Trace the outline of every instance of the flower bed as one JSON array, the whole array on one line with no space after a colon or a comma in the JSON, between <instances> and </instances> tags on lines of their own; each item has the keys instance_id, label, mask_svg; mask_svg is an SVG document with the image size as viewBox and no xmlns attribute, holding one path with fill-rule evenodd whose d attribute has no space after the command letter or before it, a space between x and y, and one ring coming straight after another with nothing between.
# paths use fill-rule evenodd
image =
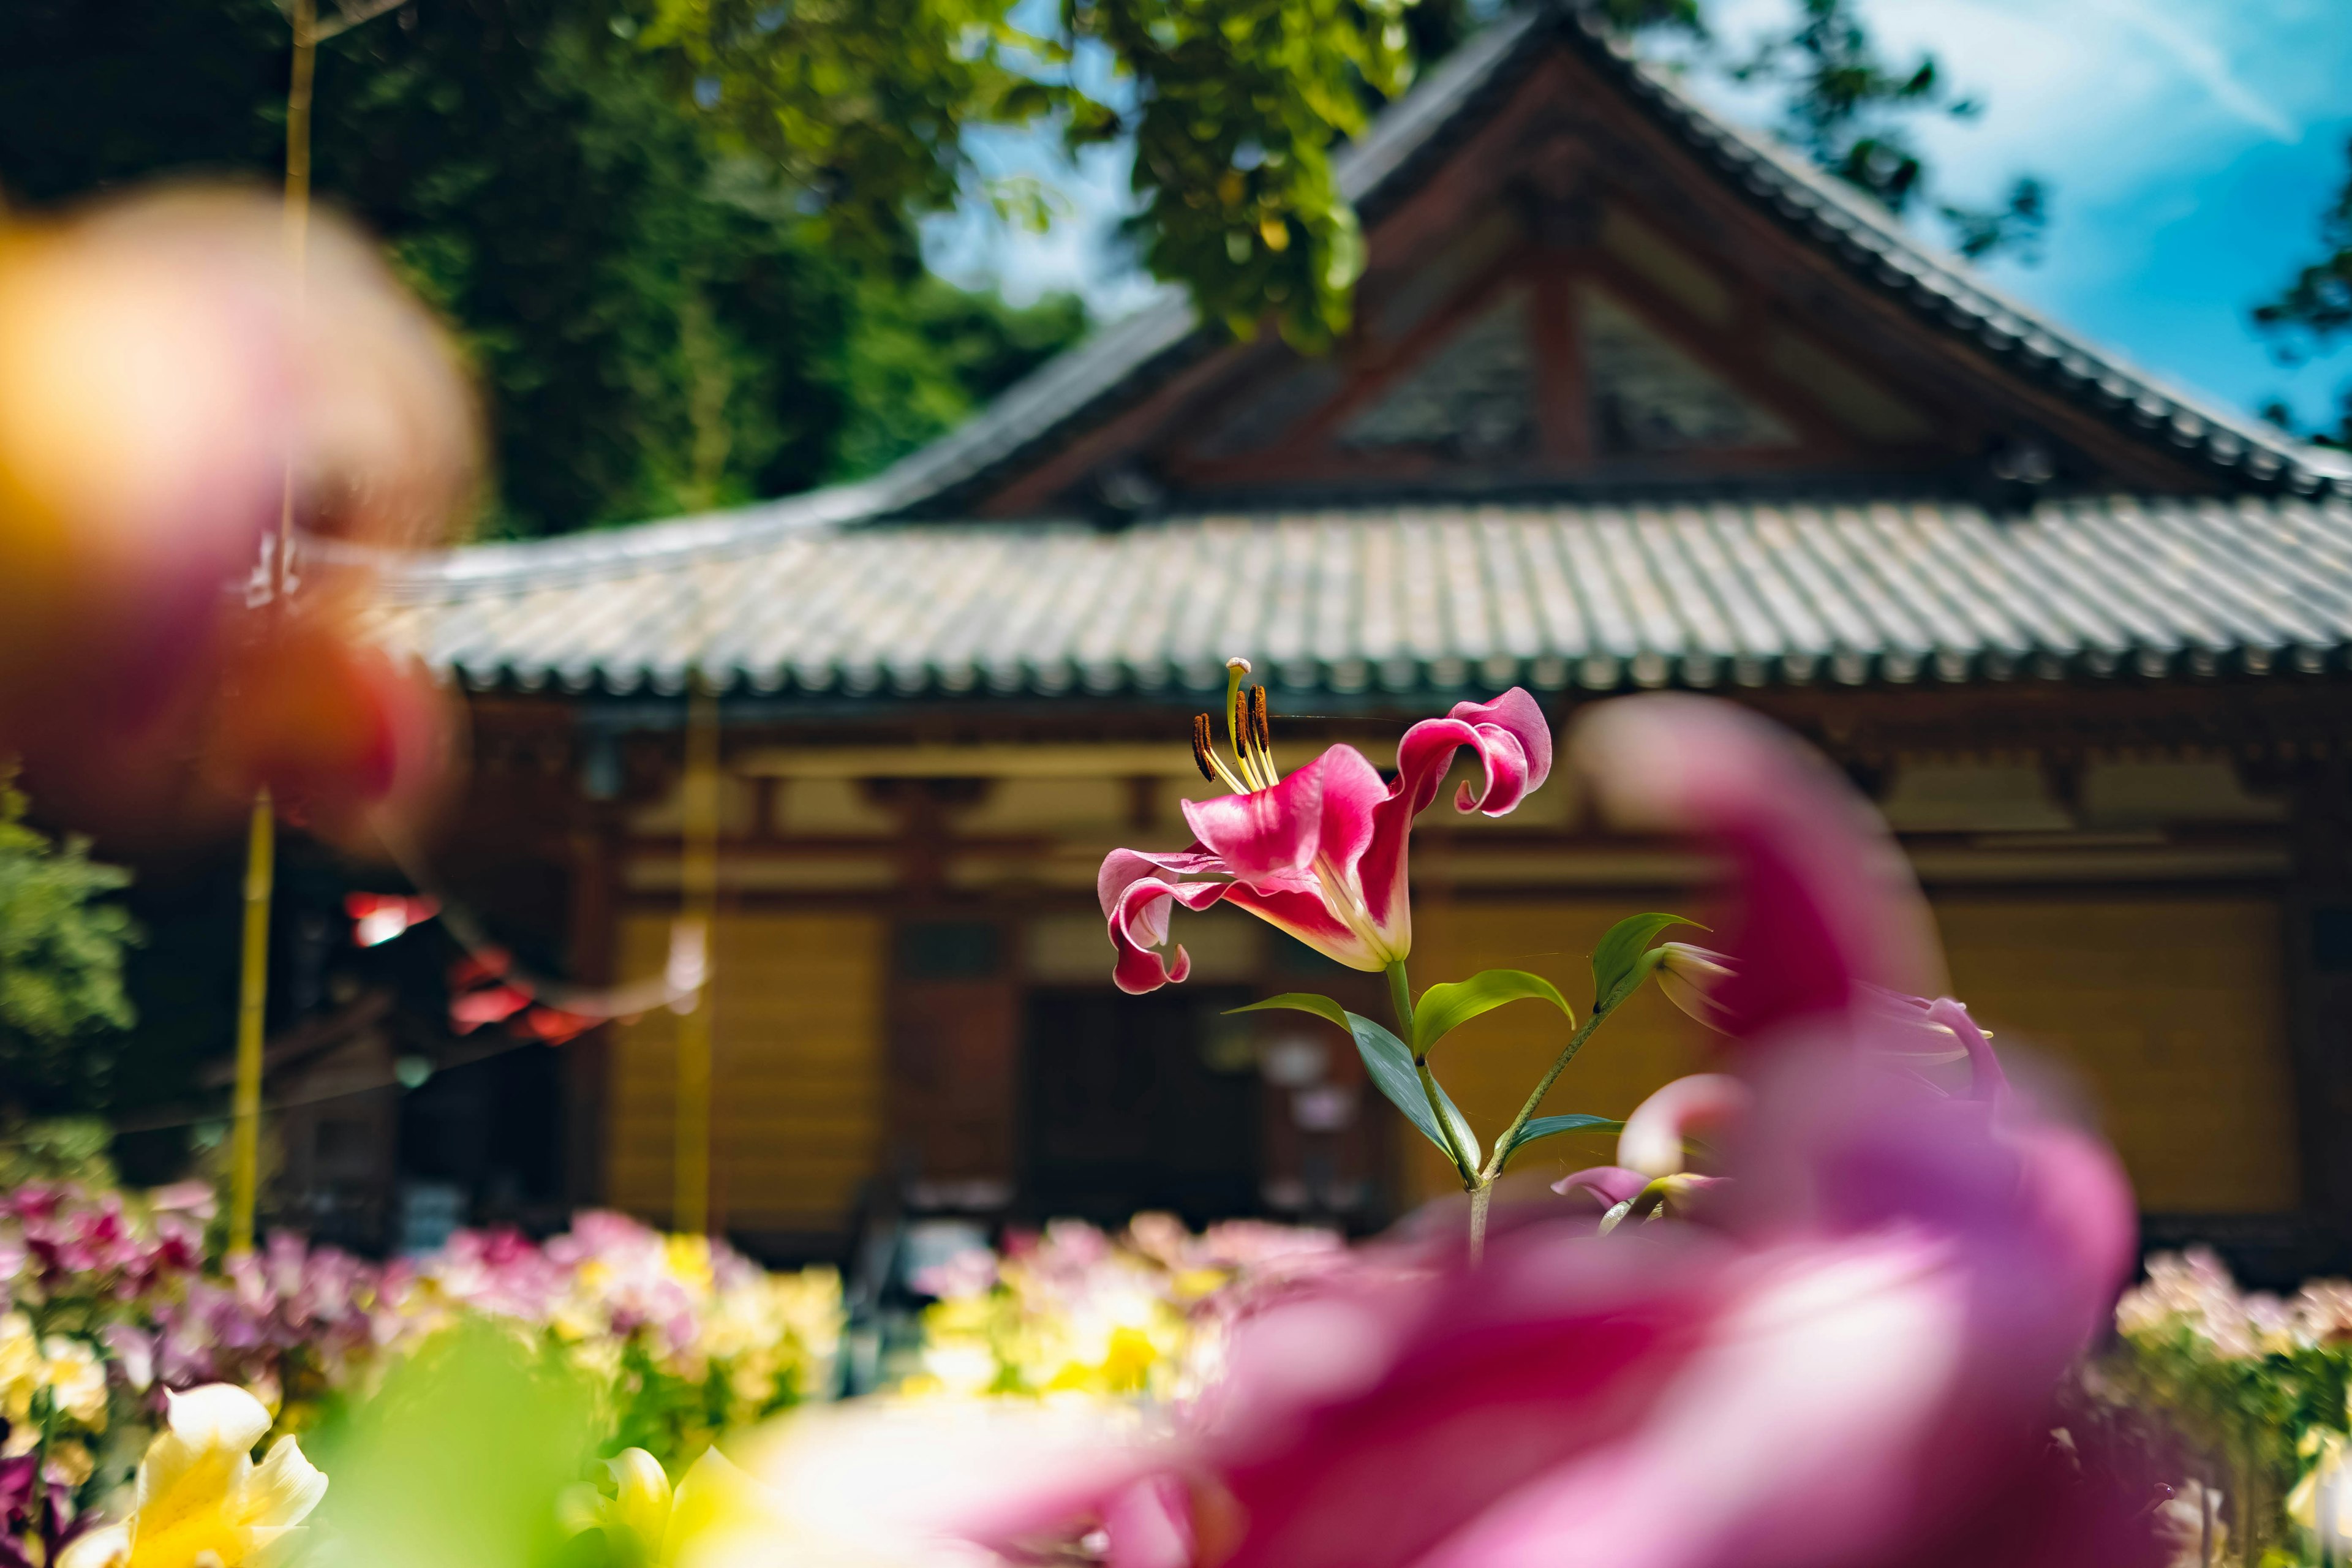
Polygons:
<instances>
[{"instance_id":1,"label":"flower bed","mask_svg":"<svg viewBox=\"0 0 2352 1568\"><path fill-rule=\"evenodd\" d=\"M2240 1290L2226 1268L2210 1250L2152 1257L2145 1281L2125 1294L2116 1311L2117 1346L2091 1370L2095 1392L2158 1417L2178 1447L2187 1483L2182 1492L2200 1561L2268 1565L2319 1561L2314 1538L2329 1512L2340 1535L2346 1483L2347 1394L2352 1383L2352 1282L2339 1279L2307 1281L2293 1298Z\"/></svg>"},{"instance_id":2,"label":"flower bed","mask_svg":"<svg viewBox=\"0 0 2352 1568\"><path fill-rule=\"evenodd\" d=\"M256 1255L208 1262L209 1190L192 1184L142 1196L64 1185L28 1185L0 1195L0 1473L1 1548L43 1516L86 1507L119 1491L160 1426L165 1390L227 1383L255 1393L283 1433L310 1428L339 1400L371 1388L394 1363L463 1317L488 1317L560 1354L602 1392L610 1447L640 1447L666 1459L689 1458L716 1435L829 1391L842 1315L839 1279L830 1268L771 1274L719 1242L663 1236L617 1214L583 1212L571 1230L541 1245L507 1232L462 1232L427 1257L376 1265L280 1233Z\"/></svg>"}]
</instances>

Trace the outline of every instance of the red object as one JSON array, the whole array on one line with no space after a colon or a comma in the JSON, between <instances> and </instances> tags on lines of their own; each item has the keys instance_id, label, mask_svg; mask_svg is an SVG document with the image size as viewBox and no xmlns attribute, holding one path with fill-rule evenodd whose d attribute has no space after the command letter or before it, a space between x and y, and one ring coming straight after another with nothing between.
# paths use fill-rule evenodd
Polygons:
<instances>
[{"instance_id":1,"label":"red object","mask_svg":"<svg viewBox=\"0 0 2352 1568\"><path fill-rule=\"evenodd\" d=\"M502 1022L531 1005L530 995L518 989L505 985L494 985L483 989L466 993L453 998L450 1008L451 1024L461 1034L468 1033L486 1025Z\"/></svg>"},{"instance_id":2,"label":"red object","mask_svg":"<svg viewBox=\"0 0 2352 1568\"><path fill-rule=\"evenodd\" d=\"M380 945L436 917L440 908L436 900L427 897L363 893L347 894L343 907L353 922L354 945L368 947Z\"/></svg>"}]
</instances>

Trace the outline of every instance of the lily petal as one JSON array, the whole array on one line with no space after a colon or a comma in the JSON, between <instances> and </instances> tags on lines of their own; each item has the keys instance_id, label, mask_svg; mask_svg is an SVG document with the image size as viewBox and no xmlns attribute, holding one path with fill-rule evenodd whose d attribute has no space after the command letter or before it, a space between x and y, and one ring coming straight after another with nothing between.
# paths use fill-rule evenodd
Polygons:
<instances>
[{"instance_id":1,"label":"lily petal","mask_svg":"<svg viewBox=\"0 0 2352 1568\"><path fill-rule=\"evenodd\" d=\"M1337 744L1269 789L1181 805L1185 819L1201 843L1213 852L1234 877L1253 883L1266 876L1306 873L1320 860L1340 867L1352 867L1371 837L1373 811L1388 792L1376 769L1353 747Z\"/></svg>"},{"instance_id":2,"label":"lily petal","mask_svg":"<svg viewBox=\"0 0 2352 1568\"><path fill-rule=\"evenodd\" d=\"M325 1497L329 1479L304 1456L296 1438L289 1435L275 1443L250 1479L247 1510L252 1524L281 1528L300 1524Z\"/></svg>"},{"instance_id":3,"label":"lily petal","mask_svg":"<svg viewBox=\"0 0 2352 1568\"><path fill-rule=\"evenodd\" d=\"M1731 1124L1747 1112L1753 1097L1745 1084L1727 1074L1693 1074L1672 1081L1653 1093L1629 1115L1620 1133L1617 1152L1620 1165L1652 1177L1673 1176L1685 1169L1685 1138Z\"/></svg>"},{"instance_id":4,"label":"lily petal","mask_svg":"<svg viewBox=\"0 0 2352 1568\"><path fill-rule=\"evenodd\" d=\"M1180 944L1169 960L1157 950L1168 942L1171 904L1181 901L1188 910L1202 910L1222 900L1235 884L1222 882L1173 883L1150 876L1129 882L1117 896L1116 905L1108 912L1109 931L1117 954L1113 979L1121 990L1132 994L1143 994L1169 983L1181 983L1189 973L1189 956Z\"/></svg>"},{"instance_id":5,"label":"lily petal","mask_svg":"<svg viewBox=\"0 0 2352 1568\"><path fill-rule=\"evenodd\" d=\"M1483 789L1474 797L1465 786L1455 801L1458 811L1481 810L1492 817L1507 814L1549 776L1552 762L1552 737L1538 701L1523 689L1515 687L1489 703L1459 702L1446 717L1413 725L1400 742L1397 777L1386 798L1373 809L1373 832L1356 873L1370 917L1393 952L1409 952L1412 938L1406 851L1412 819L1433 800L1457 751L1467 746L1477 754L1485 773Z\"/></svg>"}]
</instances>

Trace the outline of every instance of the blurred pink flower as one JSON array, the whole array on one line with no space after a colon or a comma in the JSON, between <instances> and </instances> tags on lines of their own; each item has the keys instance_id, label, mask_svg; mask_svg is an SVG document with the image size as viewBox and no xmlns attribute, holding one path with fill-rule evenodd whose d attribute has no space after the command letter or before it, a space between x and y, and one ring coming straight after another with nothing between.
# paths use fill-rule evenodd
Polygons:
<instances>
[{"instance_id":1,"label":"blurred pink flower","mask_svg":"<svg viewBox=\"0 0 2352 1568\"><path fill-rule=\"evenodd\" d=\"M1500 816L1544 782L1551 765L1551 734L1538 702L1516 687L1488 703L1458 702L1445 717L1414 724L1400 743L1396 779L1389 784L1358 750L1340 744L1280 780L1263 736L1242 748L1241 794L1181 805L1195 844L1174 854L1115 849L1100 867L1097 893L1117 954L1114 981L1136 994L1185 979L1190 961L1181 944L1163 958L1173 903L1199 911L1223 900L1238 905L1345 965L1374 973L1408 955L1412 940L1406 849L1412 821L1435 796L1458 749L1470 748L1485 770L1482 787L1457 791L1456 810Z\"/></svg>"},{"instance_id":2,"label":"blurred pink flower","mask_svg":"<svg viewBox=\"0 0 2352 1568\"><path fill-rule=\"evenodd\" d=\"M96 203L59 221L0 223L0 723L39 790L87 815L142 828L234 818L258 783L329 828L368 805L421 806L425 776L444 758L446 718L429 685L367 645L354 624L373 552L436 542L471 499L479 450L474 405L445 335L362 236L331 218L314 221L298 282L279 204L255 192L173 187ZM295 548L280 546L281 519L290 500Z\"/></svg>"},{"instance_id":3,"label":"blurred pink flower","mask_svg":"<svg viewBox=\"0 0 2352 1568\"><path fill-rule=\"evenodd\" d=\"M1933 959L1916 892L1862 805L1825 765L1738 709L1661 697L1608 705L1585 723L1574 748L1606 805L1637 806L1645 824L1707 836L1737 868L1725 931L1733 1068L1750 1109L1727 1128L1704 1219L1593 1234L1591 1220L1504 1215L1482 1268L1464 1268L1458 1243L1418 1245L1270 1308L1235 1331L1227 1377L1181 1438L1136 1447L1114 1479L1038 1484L975 1520L979 1538L1007 1544L1051 1531L1104 1530L1118 1568L1874 1568L1916 1564L2153 1564L2150 1504L2085 1445L2053 1442L2059 1380L2103 1321L2133 1257L2137 1221L2123 1174L2105 1147L1980 1079L1978 1093L1950 1099L1869 1049L1874 990L1931 991Z\"/></svg>"}]
</instances>

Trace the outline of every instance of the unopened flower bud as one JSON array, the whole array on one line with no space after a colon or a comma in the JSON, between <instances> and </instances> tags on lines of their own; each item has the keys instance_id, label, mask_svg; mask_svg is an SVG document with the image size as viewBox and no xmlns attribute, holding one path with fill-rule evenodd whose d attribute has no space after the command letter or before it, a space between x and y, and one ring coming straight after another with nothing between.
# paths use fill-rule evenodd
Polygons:
<instances>
[{"instance_id":1,"label":"unopened flower bud","mask_svg":"<svg viewBox=\"0 0 2352 1568\"><path fill-rule=\"evenodd\" d=\"M1728 1033L1730 1016L1717 997L1721 987L1736 973L1731 960L1726 955L1684 942L1671 942L1660 944L1656 977L1659 988L1673 1005L1707 1028Z\"/></svg>"}]
</instances>

